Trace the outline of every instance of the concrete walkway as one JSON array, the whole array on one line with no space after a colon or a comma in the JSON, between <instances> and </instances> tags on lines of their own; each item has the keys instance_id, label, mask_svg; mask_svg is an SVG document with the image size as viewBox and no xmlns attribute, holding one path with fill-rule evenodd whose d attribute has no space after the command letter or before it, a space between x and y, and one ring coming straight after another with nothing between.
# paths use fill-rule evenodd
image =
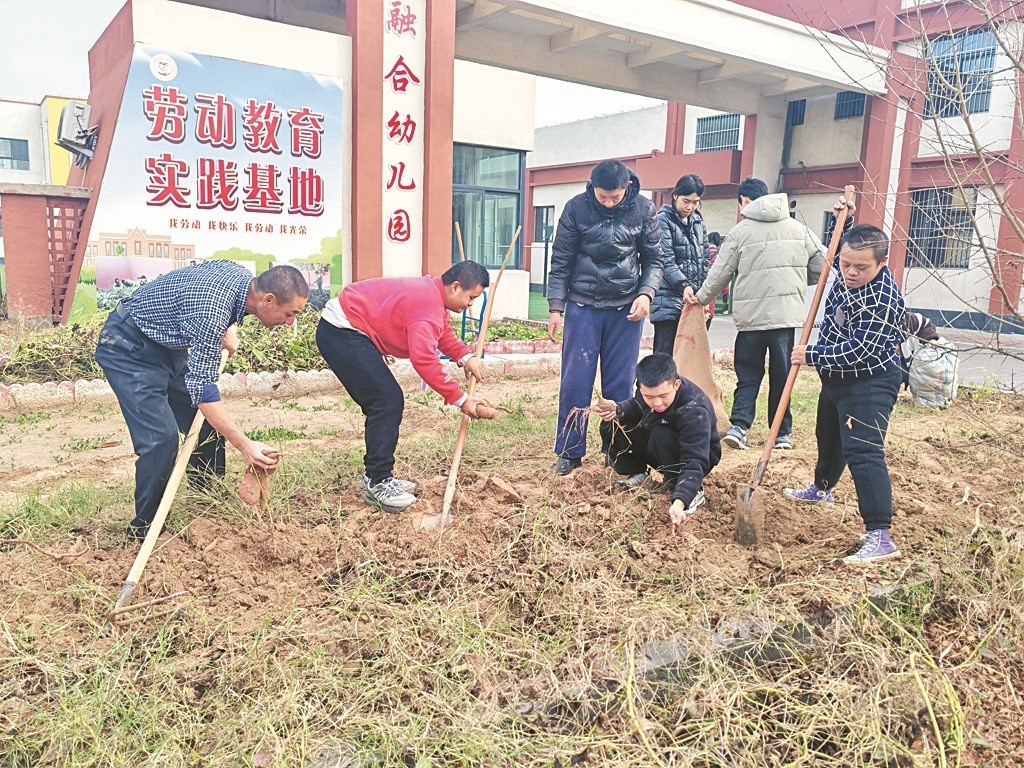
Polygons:
<instances>
[{"instance_id":1,"label":"concrete walkway","mask_svg":"<svg viewBox=\"0 0 1024 768\"><path fill-rule=\"evenodd\" d=\"M954 328L938 328L940 335L956 344L959 351L961 383L977 386L990 386L1020 393L1024 392L1024 335L1003 334L997 337L990 333ZM711 349L733 348L736 331L732 316L716 315L708 332ZM816 337L816 331L811 337L812 343Z\"/></svg>"}]
</instances>

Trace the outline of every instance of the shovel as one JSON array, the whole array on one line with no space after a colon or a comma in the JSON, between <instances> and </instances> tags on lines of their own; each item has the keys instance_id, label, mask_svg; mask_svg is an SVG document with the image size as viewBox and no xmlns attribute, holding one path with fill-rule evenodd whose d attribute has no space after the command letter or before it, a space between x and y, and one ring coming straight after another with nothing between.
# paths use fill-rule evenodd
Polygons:
<instances>
[{"instance_id":1,"label":"shovel","mask_svg":"<svg viewBox=\"0 0 1024 768\"><path fill-rule=\"evenodd\" d=\"M734 535L734 540L745 546L759 546L764 532L765 514L763 496L757 493L787 409L800 366L792 365L759 460L749 485L738 484L735 514L736 529ZM835 256L837 252L849 209L843 208L837 216L824 263L801 334L799 345L807 345ZM855 191L854 186L846 186L843 197L849 202L854 201Z\"/></svg>"},{"instance_id":2,"label":"shovel","mask_svg":"<svg viewBox=\"0 0 1024 768\"><path fill-rule=\"evenodd\" d=\"M150 556L163 529L163 525L182 479L185 474L189 459L197 444L200 430L205 420L201 411L197 410L192 424L180 449L157 510L141 547L109 617L112 623L115 616L123 611L141 577ZM219 371L222 374L228 358L228 351L222 350Z\"/></svg>"}]
</instances>

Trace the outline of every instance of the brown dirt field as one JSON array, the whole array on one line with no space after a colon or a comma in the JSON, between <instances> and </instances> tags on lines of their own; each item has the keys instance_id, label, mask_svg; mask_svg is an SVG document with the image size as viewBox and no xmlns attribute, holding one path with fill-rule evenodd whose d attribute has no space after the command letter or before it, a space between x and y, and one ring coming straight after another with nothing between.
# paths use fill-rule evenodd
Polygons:
<instances>
[{"instance_id":1,"label":"brown dirt field","mask_svg":"<svg viewBox=\"0 0 1024 768\"><path fill-rule=\"evenodd\" d=\"M317 599L309 577L356 572L357 564L371 558L398 573L443 561L458 569L488 568L487 563L528 520L531 508L549 503L564 507L560 534L571 547L620 550L622 562L605 564L610 569L625 568L634 579L681 578L698 582L710 595L752 578L760 587L801 595L809 603L845 603L870 583L837 559L861 530L851 481L844 477L834 507L801 506L782 497L782 486L806 484L812 474L814 454L807 418L798 419L797 450L774 453L759 491L767 507L764 545L756 553L733 543L734 484L747 482L759 451L726 451L723 461L706 480L707 506L676 533L667 524L667 496L616 489L612 471L598 467L592 453L582 469L563 479L549 474L550 448L536 443L503 455L491 473L483 445L462 466L455 524L442 531L421 530L420 520L439 512L448 466L435 461L427 474L400 462L399 470L420 483L419 500L406 515L389 516L364 505L350 487L296 489L291 502L307 509L300 521L229 524L199 518L161 548L147 569L140 593L187 590L227 617L260 601L278 605ZM897 514L894 531L903 550L925 559L936 537L966 537L978 516L982 523L998 522L1022 476L1020 422L1024 409L1019 402L1002 403L995 413L962 399L949 411L922 414L904 400L905 413L916 418L894 418L888 448ZM116 407L100 407L93 414L70 410L23 428L0 435L0 468L1 503L59 482L104 483L130 480L134 469L129 439ZM242 426L323 432L328 436L293 439L282 445L287 454L327 450L361 451L361 417L349 401L339 410L337 396L312 396L286 402L231 401ZM114 589L134 560L134 550L99 549L76 560L72 569L91 581ZM531 414L543 417L555 411L557 379L498 382L487 393L496 402L527 397ZM458 428L454 413L431 403L408 402L402 439ZM34 579L65 579L69 571L32 555L14 552L0 555L15 573L31 559ZM979 453L978 441L993 441L998 434L1018 447L997 464ZM68 444L98 436L117 445L67 452ZM85 520L76 532L89 538L97 533ZM507 491L487 479L496 474ZM958 505L969 485L967 504ZM975 437L959 435L968 428Z\"/></svg>"},{"instance_id":2,"label":"brown dirt field","mask_svg":"<svg viewBox=\"0 0 1024 768\"><path fill-rule=\"evenodd\" d=\"M967 542L974 525L1020 524L1024 467L1023 402L1018 398L968 392L946 412L923 412L903 397L891 427L888 448L897 515L893 531L906 557L881 570L850 570L840 559L861 529L851 480L844 476L834 507L800 506L783 498L781 487L808 483L814 463L813 412L806 406L796 413L795 451L774 453L761 487L768 513L765 545L755 552L733 543L734 483L748 482L758 451L726 451L723 462L705 481L708 504L677 533L667 526L667 496L619 490L591 452L582 469L563 479L550 474L550 437L491 434L485 445L470 434L451 527L421 530L421 522L439 510L457 418L434 398L409 393L399 457L399 472L420 482L419 501L406 515L388 515L364 505L353 489L356 475L350 471L319 487L301 487L301 472L276 487L277 496L261 521L250 519L232 499L210 501L208 511L182 526L172 513L173 536L156 549L133 601L185 591L189 594L168 604L230 622L234 632L250 632L269 620L290 615L298 628L343 651L364 643L374 624L387 621L387 606L363 606L329 634L322 627L323 613L369 568L386 572L430 595L465 584L478 591L481 616L512 600L529 626L572 620L573 607L552 602L545 585L568 574L589 575L595 591L612 581L638 591L653 583L677 582L695 590L713 613L704 619L710 625L748 610L754 599L793 602L808 614L855 601L885 585L924 577L942 565L931 557L948 540ZM0 552L0 606L8 606L7 620L31 624L39 615L68 615L67 630L47 641L71 653L91 636L111 606L137 551L117 546L95 521L86 521L46 547L65 550L81 534L91 548L68 566L20 547ZM65 481L102 484L129 481L132 471L131 446L116 406L54 413L47 419L19 426L8 421L0 439L0 506ZM232 401L228 404L245 427L304 429L307 436L281 443L286 455L300 458L335 451L361 454L361 418L350 403L339 409L337 396L300 398L289 403ZM493 401L518 404L528 420L550 419L557 406L557 378L486 383L482 390ZM557 508L548 550L538 551L529 531L539 507ZM95 586L90 604L83 603L64 587L80 581ZM118 445L69 451L69 443L98 437ZM430 438L447 441L410 456L402 446ZM798 388L813 406L814 379L804 374ZM642 621L625 606L606 622ZM992 732L1012 739L1007 722L993 722ZM1024 691L1024 672L1012 673L1017 691ZM936 637L956 629L937 624ZM724 389L732 374L718 371Z\"/></svg>"}]
</instances>

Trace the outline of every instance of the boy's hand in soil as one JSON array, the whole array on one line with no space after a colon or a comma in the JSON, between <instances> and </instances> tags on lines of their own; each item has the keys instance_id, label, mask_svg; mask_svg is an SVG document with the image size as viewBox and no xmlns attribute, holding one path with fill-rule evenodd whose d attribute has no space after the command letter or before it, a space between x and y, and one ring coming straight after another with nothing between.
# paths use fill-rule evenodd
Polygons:
<instances>
[{"instance_id":1,"label":"boy's hand in soil","mask_svg":"<svg viewBox=\"0 0 1024 768\"><path fill-rule=\"evenodd\" d=\"M672 502L669 511L670 521L673 528L685 522L687 516L686 511L687 508L683 501L677 499Z\"/></svg>"},{"instance_id":2,"label":"boy's hand in soil","mask_svg":"<svg viewBox=\"0 0 1024 768\"><path fill-rule=\"evenodd\" d=\"M617 407L614 401L600 397L598 397L593 408L594 413L604 421L610 421L614 419L617 411Z\"/></svg>"}]
</instances>

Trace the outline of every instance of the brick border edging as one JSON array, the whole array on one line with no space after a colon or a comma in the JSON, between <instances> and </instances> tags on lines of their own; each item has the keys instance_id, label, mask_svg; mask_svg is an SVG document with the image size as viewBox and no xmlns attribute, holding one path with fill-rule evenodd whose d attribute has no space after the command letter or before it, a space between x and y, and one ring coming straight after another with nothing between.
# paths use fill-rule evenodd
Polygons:
<instances>
[{"instance_id":1,"label":"brick border edging","mask_svg":"<svg viewBox=\"0 0 1024 768\"><path fill-rule=\"evenodd\" d=\"M116 399L107 382L101 379L83 379L70 381L5 385L0 384L0 413L39 411L86 404L115 404ZM223 374L218 383L223 398L291 398L320 393L343 392L343 388L331 370L287 371ZM561 363L558 346L547 340L489 342L485 348L484 368L486 377L499 378L511 376L538 377L559 372ZM390 367L402 388L411 388L419 385L421 380L409 361L400 359ZM713 350L713 362L726 364L732 362L732 348ZM447 364L454 378L462 378L462 372L452 363ZM650 337L646 337L640 349L650 349Z\"/></svg>"}]
</instances>

